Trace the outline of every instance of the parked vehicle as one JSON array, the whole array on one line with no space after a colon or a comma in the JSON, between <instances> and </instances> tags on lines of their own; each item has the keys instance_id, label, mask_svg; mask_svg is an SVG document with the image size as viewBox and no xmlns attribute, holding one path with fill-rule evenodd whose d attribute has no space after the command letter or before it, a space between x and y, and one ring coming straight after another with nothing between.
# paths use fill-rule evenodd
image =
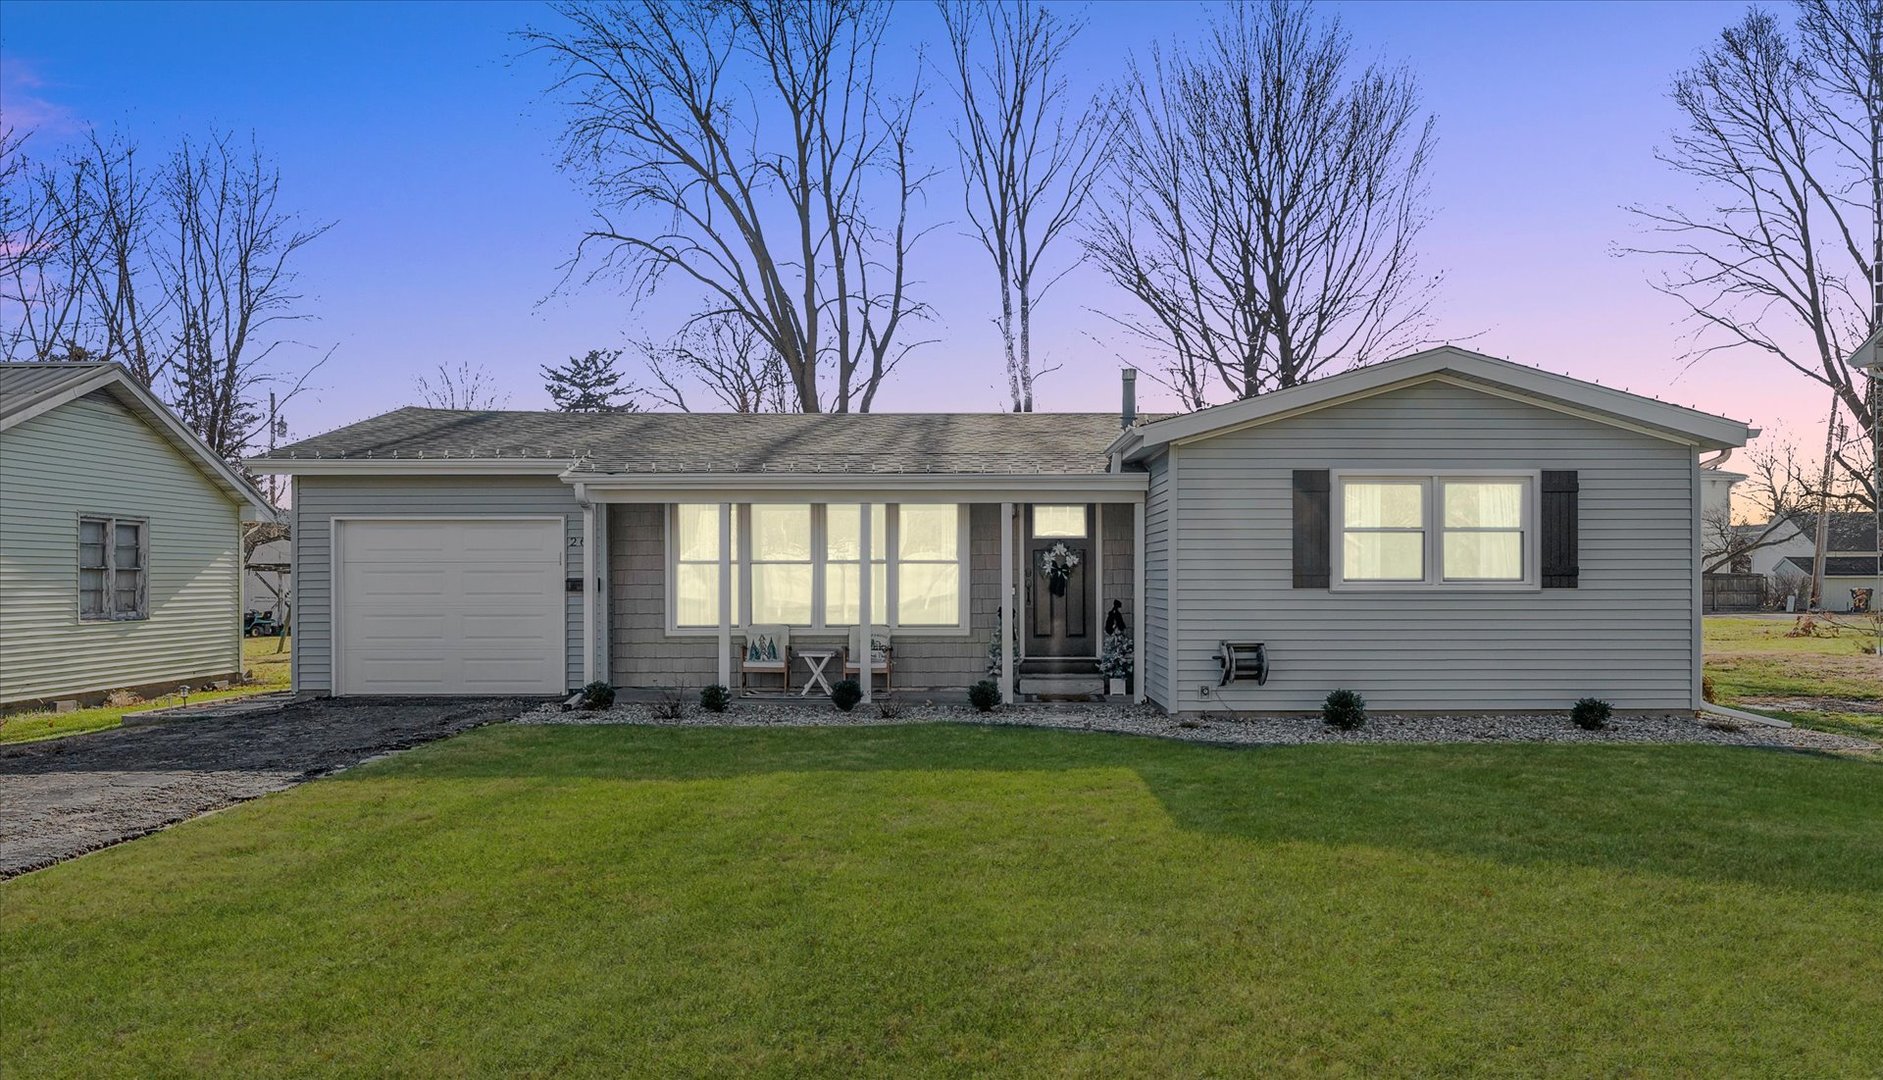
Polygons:
<instances>
[{"instance_id":1,"label":"parked vehicle","mask_svg":"<svg viewBox=\"0 0 1883 1080\"><path fill-rule=\"evenodd\" d=\"M252 637L281 636L285 630L284 624L277 619L272 611L251 611L244 614L244 635Z\"/></svg>"}]
</instances>

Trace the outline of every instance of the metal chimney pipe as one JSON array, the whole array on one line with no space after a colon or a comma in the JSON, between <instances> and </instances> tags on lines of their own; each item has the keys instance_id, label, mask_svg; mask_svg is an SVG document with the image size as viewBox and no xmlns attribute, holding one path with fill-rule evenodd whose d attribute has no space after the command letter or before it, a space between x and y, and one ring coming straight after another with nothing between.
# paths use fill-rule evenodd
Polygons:
<instances>
[{"instance_id":1,"label":"metal chimney pipe","mask_svg":"<svg viewBox=\"0 0 1883 1080\"><path fill-rule=\"evenodd\" d=\"M1135 383L1138 372L1135 367L1125 367L1122 371L1122 392L1121 427L1128 429L1133 425L1137 417Z\"/></svg>"}]
</instances>

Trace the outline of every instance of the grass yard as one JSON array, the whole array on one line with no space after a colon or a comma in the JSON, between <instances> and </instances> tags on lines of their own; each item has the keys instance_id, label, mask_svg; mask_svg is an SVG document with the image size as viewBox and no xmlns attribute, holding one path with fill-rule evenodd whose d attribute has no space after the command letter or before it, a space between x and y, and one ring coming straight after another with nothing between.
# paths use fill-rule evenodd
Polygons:
<instances>
[{"instance_id":1,"label":"grass yard","mask_svg":"<svg viewBox=\"0 0 1883 1080\"><path fill-rule=\"evenodd\" d=\"M1873 631L1842 629L1836 636L1786 637L1793 624L1793 617L1708 616L1704 626L1705 672L1711 677L1718 703L1782 717L1804 727L1872 738L1883 738L1883 658L1861 651L1877 642ZM1861 616L1841 616L1839 621L1862 627ZM1876 703L1854 710L1851 703Z\"/></svg>"},{"instance_id":2,"label":"grass yard","mask_svg":"<svg viewBox=\"0 0 1883 1080\"><path fill-rule=\"evenodd\" d=\"M12 743L77 734L117 727L126 713L184 703L180 695L172 694L164 697L122 705L106 705L63 713L47 710L14 714L0 718L0 744ZM195 692L190 695L190 702L210 701L289 689L291 646L277 651L282 639L270 638L243 638L244 667L254 676L254 682L224 691Z\"/></svg>"},{"instance_id":3,"label":"grass yard","mask_svg":"<svg viewBox=\"0 0 1883 1080\"><path fill-rule=\"evenodd\" d=\"M1875 1075L1883 1041L1883 763L1789 753L1679 746L1330 746L1237 750L1117 736L940 725L868 729L486 728L0 885L0 1058L11 1075L559 1074L1115 1074Z\"/></svg>"}]
</instances>

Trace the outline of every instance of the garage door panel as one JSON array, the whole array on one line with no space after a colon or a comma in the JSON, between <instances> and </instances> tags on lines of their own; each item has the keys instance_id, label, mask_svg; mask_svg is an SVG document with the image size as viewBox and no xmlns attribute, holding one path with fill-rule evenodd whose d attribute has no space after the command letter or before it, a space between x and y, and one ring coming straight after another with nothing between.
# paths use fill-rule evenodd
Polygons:
<instances>
[{"instance_id":1,"label":"garage door panel","mask_svg":"<svg viewBox=\"0 0 1883 1080\"><path fill-rule=\"evenodd\" d=\"M339 692L380 694L559 693L564 687L563 643L566 633L563 554L565 527L561 520L440 519L424 521L341 521L337 647L341 662Z\"/></svg>"}]
</instances>

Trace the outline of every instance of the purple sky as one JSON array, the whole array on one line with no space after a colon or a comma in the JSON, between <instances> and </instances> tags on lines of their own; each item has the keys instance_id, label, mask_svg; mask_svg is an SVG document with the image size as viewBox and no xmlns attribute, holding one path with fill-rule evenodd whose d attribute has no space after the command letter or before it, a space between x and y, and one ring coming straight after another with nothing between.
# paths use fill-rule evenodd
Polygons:
<instances>
[{"instance_id":1,"label":"purple sky","mask_svg":"<svg viewBox=\"0 0 1883 1080\"><path fill-rule=\"evenodd\" d=\"M282 164L286 202L337 227L308 250L300 270L311 320L296 331L310 345L338 348L293 417L296 434L311 434L414 401L414 377L443 361L467 360L495 370L517 408L548 407L535 368L578 351L669 334L687 306L682 298L633 306L603 285L560 294L561 269L587 218L587 204L553 164L559 111L543 99L544 72L533 59L514 60L513 29L552 17L538 4L47 4L11 1L0 34L0 103L10 124L37 128L40 153L86 124L119 125L149 146L214 126L254 132ZM1440 125L1425 262L1448 273L1437 307L1438 333L1496 355L1742 418L1811 446L1827 403L1814 384L1752 356L1682 365L1689 331L1675 303L1648 287L1654 267L1610 253L1635 230L1622 204L1688 197L1651 153L1677 121L1665 94L1669 78L1744 10L1742 3L1666 4L1334 4L1363 54L1408 63ZM924 213L944 224L918 252L937 343L916 354L877 398L880 410L999 408L1005 397L983 254L964 233L957 180L939 177ZM1050 295L1035 330L1048 361L1065 365L1041 385L1042 409L1112 409L1129 344L1095 310L1129 303L1089 270L1077 270ZM1195 37L1208 11L1189 4L1094 4L1071 74L1076 89L1096 89L1152 38ZM945 88L935 85L923 152L950 166ZM912 46L937 36L933 8L912 2L898 12L897 34ZM1147 408L1168 407L1152 386Z\"/></svg>"}]
</instances>

